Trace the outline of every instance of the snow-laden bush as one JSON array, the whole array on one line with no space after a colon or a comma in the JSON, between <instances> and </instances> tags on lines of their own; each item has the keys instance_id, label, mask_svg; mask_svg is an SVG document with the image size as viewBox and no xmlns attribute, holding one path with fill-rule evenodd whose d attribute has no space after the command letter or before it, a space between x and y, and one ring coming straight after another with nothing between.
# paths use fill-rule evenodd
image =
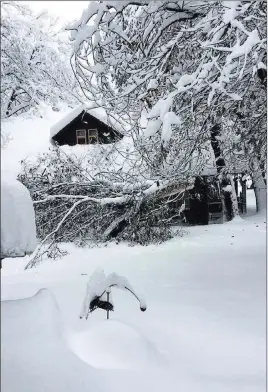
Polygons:
<instances>
[{"instance_id":1,"label":"snow-laden bush","mask_svg":"<svg viewBox=\"0 0 268 392\"><path fill-rule=\"evenodd\" d=\"M41 245L45 243L56 244L69 241L84 246L105 242L114 239L127 241L144 245L151 243L160 243L169 239L173 236L168 220L168 211L166 203L158 197L158 191L163 185L158 182L144 180L139 183L136 175L129 170L125 173L112 165L115 160L114 152L111 147L99 146L93 151L90 145L88 153L78 155L68 154L61 148L53 148L47 153L38 156L36 160L31 162L26 160L22 162L22 171L19 178L28 188L34 201L38 237L42 240ZM95 163L103 159L106 163L99 166Z\"/></svg>"}]
</instances>

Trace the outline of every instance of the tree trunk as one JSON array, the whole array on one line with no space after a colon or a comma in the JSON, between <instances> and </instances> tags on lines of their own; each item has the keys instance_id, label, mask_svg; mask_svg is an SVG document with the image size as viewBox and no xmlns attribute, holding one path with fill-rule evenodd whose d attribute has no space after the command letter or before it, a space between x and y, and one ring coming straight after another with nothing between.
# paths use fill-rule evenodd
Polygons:
<instances>
[{"instance_id":1,"label":"tree trunk","mask_svg":"<svg viewBox=\"0 0 268 392\"><path fill-rule=\"evenodd\" d=\"M6 116L9 116L13 102L15 101L16 95L16 89L15 87L12 91L6 110Z\"/></svg>"},{"instance_id":2,"label":"tree trunk","mask_svg":"<svg viewBox=\"0 0 268 392\"><path fill-rule=\"evenodd\" d=\"M232 189L231 193L230 193L232 204L232 208L233 218L239 216L239 212L237 196L235 188L234 180L232 175L228 175L228 177L230 181Z\"/></svg>"},{"instance_id":3,"label":"tree trunk","mask_svg":"<svg viewBox=\"0 0 268 392\"><path fill-rule=\"evenodd\" d=\"M266 211L267 207L267 190L262 173L261 171L255 171L257 172L253 172L253 177L252 175L254 189L256 200L256 209L258 213L265 211Z\"/></svg>"},{"instance_id":4,"label":"tree trunk","mask_svg":"<svg viewBox=\"0 0 268 392\"><path fill-rule=\"evenodd\" d=\"M223 211L224 217L224 221L228 221L235 217L239 215L237 196L235 190L234 182L232 176L224 173L226 166L225 161L221 153L221 149L218 138L221 133L221 127L219 124L215 124L210 130L211 141L211 145L213 150L216 162L217 173L219 174L220 180L220 184L222 191ZM224 192L223 189L228 183L229 182L232 187L232 192ZM231 202L232 207L231 216L228 212L228 204Z\"/></svg>"},{"instance_id":5,"label":"tree trunk","mask_svg":"<svg viewBox=\"0 0 268 392\"><path fill-rule=\"evenodd\" d=\"M214 154L216 162L216 166L218 174L221 174L224 168L226 167L225 162L221 155L221 149L217 137L219 137L221 132L221 128L219 124L215 124L211 129L210 131L211 139L211 144Z\"/></svg>"}]
</instances>

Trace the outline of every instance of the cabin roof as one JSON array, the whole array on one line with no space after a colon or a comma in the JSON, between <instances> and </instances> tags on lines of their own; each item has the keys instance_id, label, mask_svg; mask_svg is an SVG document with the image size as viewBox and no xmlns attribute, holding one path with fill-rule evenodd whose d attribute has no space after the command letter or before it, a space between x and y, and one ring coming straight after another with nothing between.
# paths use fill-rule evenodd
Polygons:
<instances>
[{"instance_id":1,"label":"cabin roof","mask_svg":"<svg viewBox=\"0 0 268 392\"><path fill-rule=\"evenodd\" d=\"M50 128L50 140L55 136L76 118L84 111L88 113L92 116L100 121L105 125L110 127L122 135L124 135L125 131L124 127L122 126L122 122L113 115L108 115L105 109L100 107L93 108L86 104L82 104L77 107L73 109L68 113L60 120Z\"/></svg>"}]
</instances>

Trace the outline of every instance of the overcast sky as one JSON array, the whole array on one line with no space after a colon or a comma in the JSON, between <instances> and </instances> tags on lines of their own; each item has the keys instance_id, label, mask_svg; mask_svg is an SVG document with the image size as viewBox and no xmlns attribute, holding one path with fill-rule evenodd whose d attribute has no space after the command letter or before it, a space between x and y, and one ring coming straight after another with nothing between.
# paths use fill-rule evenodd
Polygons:
<instances>
[{"instance_id":1,"label":"overcast sky","mask_svg":"<svg viewBox=\"0 0 268 392\"><path fill-rule=\"evenodd\" d=\"M84 9L87 8L89 1L19 1L22 3L26 4L35 12L39 12L46 9L51 14L56 16L60 18L62 23L64 23L80 18L81 15Z\"/></svg>"}]
</instances>

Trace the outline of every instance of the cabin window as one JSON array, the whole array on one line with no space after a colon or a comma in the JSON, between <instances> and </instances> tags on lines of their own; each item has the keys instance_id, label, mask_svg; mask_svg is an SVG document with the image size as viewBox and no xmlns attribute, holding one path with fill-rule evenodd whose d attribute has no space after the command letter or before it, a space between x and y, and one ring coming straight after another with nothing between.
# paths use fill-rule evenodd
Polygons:
<instances>
[{"instance_id":1,"label":"cabin window","mask_svg":"<svg viewBox=\"0 0 268 392\"><path fill-rule=\"evenodd\" d=\"M85 129L83 130L77 130L76 132L77 144L85 144L87 143L86 138L86 131Z\"/></svg>"},{"instance_id":2,"label":"cabin window","mask_svg":"<svg viewBox=\"0 0 268 392\"><path fill-rule=\"evenodd\" d=\"M89 144L93 144L98 142L98 130L96 129L89 129L88 132L88 142Z\"/></svg>"}]
</instances>

